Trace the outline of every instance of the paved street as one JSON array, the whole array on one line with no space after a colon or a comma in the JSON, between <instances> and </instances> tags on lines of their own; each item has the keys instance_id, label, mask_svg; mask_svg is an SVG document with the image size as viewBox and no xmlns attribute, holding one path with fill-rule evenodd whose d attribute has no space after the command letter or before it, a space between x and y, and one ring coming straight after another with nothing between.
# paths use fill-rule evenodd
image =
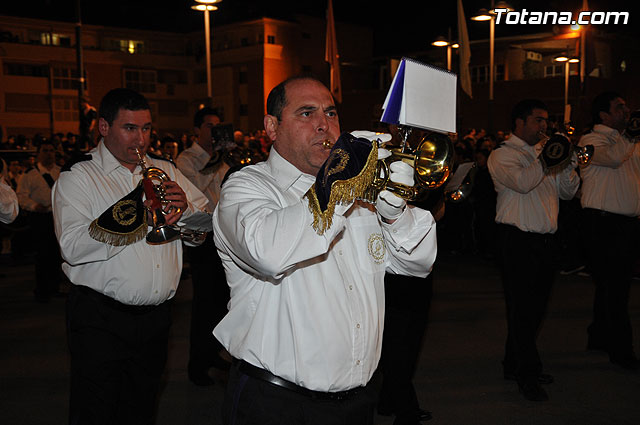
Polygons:
<instances>
[{"instance_id":1,"label":"paved street","mask_svg":"<svg viewBox=\"0 0 640 425\"><path fill-rule=\"evenodd\" d=\"M518 393L516 383L502 380L501 358L505 333L504 305L497 268L470 255L438 259L430 322L415 379L421 406L433 412L431 424L480 425L512 424L615 425L640 424L640 373L630 373L609 363L605 354L585 351L587 326L590 319L593 288L590 278L574 275L557 277L547 318L539 338L539 346L547 373L554 375L556 382L547 388L551 400L543 403L528 402ZM33 266L10 266L0 265L0 365L0 423L9 425L62 424L67 423L68 381L68 362L64 326L64 298L56 298L46 305L33 302ZM174 302L174 317L166 379L159 406L159 425L214 425L220 423L219 412L223 391L222 376L213 374L218 383L212 387L202 388L193 386L187 379L188 330L191 289L190 280L184 279ZM640 281L633 281L630 308L635 334L636 351L640 350ZM391 425L392 419L378 415L376 425Z\"/></svg>"}]
</instances>

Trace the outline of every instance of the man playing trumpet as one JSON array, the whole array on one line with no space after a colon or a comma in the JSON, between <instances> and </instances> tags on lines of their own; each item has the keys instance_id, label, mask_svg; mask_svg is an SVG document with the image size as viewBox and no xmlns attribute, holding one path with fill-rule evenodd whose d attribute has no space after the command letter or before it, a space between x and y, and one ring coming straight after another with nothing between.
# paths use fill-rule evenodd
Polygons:
<instances>
[{"instance_id":1,"label":"man playing trumpet","mask_svg":"<svg viewBox=\"0 0 640 425\"><path fill-rule=\"evenodd\" d=\"M64 260L63 270L73 284L67 300L67 325L71 366L70 423L117 424L146 424L154 422L156 398L167 355L170 318L170 300L176 292L182 270L182 242L178 240L153 246L143 239L148 230L142 199L141 173L138 151L148 164L162 168L171 180L163 182L170 211L163 220L168 225L187 220L197 211L205 209L207 200L169 161L146 157L150 142L151 117L149 104L141 94L127 89L114 89L106 94L100 105L98 128L102 138L97 147L79 161L64 168L54 188L52 195L56 233Z\"/></svg>"},{"instance_id":2,"label":"man playing trumpet","mask_svg":"<svg viewBox=\"0 0 640 425\"><path fill-rule=\"evenodd\" d=\"M527 99L515 105L512 112L512 136L489 156L488 166L497 194L496 219L499 230L499 252L506 305L508 333L505 345L505 354L503 365L505 379L517 380L520 391L527 400L542 401L549 399L547 393L540 385L553 382L551 375L543 373L542 364L536 345L536 338L544 316L553 280L552 252L559 208L559 199L571 199L577 191L580 180L575 171L576 163L575 157L563 170L548 171L541 154L543 147L539 137L546 132L548 116L547 107L539 100Z\"/></svg>"},{"instance_id":3,"label":"man playing trumpet","mask_svg":"<svg viewBox=\"0 0 640 425\"><path fill-rule=\"evenodd\" d=\"M425 277L429 272L436 256L435 224L430 212L407 206L404 200L388 192L382 192L374 206L355 200L332 203L333 191L323 212L334 212L324 226L316 226L311 199L324 194L318 187L335 189L346 181L333 178L351 166L349 147L368 147L374 162L378 158L369 140L340 133L338 114L330 91L316 79L298 77L281 82L269 93L264 126L274 143L268 161L234 172L222 187L221 197L214 214L214 239L224 265L231 294L230 311L215 329L214 334L235 359L223 408L224 423L245 424L279 423L284 424L373 424L374 398L368 385L380 357L384 308L384 271ZM327 140L337 142L331 150L322 144ZM324 175L332 184L323 186ZM335 163L326 160L331 156L337 158ZM404 176L414 179L412 172Z\"/></svg>"}]
</instances>

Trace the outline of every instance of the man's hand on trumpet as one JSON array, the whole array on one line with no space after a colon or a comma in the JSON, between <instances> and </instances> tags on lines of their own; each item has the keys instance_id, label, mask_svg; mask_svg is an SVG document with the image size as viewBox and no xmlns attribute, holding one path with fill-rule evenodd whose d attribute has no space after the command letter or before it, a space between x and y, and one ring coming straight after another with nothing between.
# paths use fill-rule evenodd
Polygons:
<instances>
[{"instance_id":1,"label":"man's hand on trumpet","mask_svg":"<svg viewBox=\"0 0 640 425\"><path fill-rule=\"evenodd\" d=\"M387 190L382 190L378 195L376 202L376 207L379 214L386 223L393 223L402 213L406 206L406 201L400 197ZM389 179L393 182L407 186L414 186L414 169L409 165L399 160L391 163L389 167L390 171Z\"/></svg>"}]
</instances>

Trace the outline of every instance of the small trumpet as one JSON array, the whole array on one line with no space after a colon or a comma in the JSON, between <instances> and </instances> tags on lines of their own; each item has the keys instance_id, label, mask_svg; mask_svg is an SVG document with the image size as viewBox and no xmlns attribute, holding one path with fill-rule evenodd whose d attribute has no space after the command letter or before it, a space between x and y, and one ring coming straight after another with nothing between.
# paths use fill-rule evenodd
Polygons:
<instances>
[{"instance_id":1,"label":"small trumpet","mask_svg":"<svg viewBox=\"0 0 640 425\"><path fill-rule=\"evenodd\" d=\"M207 232L167 225L165 219L165 215L174 212L179 212L181 209L169 205L171 202L165 199L166 192L163 183L171 180L169 176L162 169L155 167L147 167L144 157L140 151L136 149L139 164L142 170L143 180L143 186L146 198L152 200L152 204L149 209L152 219L152 230L147 234L146 239L147 243L154 245L164 244L180 238L185 242L195 246L201 245L206 240Z\"/></svg>"},{"instance_id":2,"label":"small trumpet","mask_svg":"<svg viewBox=\"0 0 640 425\"><path fill-rule=\"evenodd\" d=\"M623 135L627 137L631 143L637 143L640 139L640 110L636 110L630 114L630 117L627 123L627 125L623 133Z\"/></svg>"},{"instance_id":3,"label":"small trumpet","mask_svg":"<svg viewBox=\"0 0 640 425\"><path fill-rule=\"evenodd\" d=\"M404 136L404 147L393 147L379 146L391 151L391 156L377 161L376 177L362 200L374 203L379 192L387 190L406 200L416 200L423 190L438 188L449 178L453 163L453 146L448 136L437 133L431 133L423 137L416 150L411 150L406 142L411 128L407 127ZM408 186L390 181L390 164L396 161L402 161L410 165L414 170L414 178L417 183L413 186ZM323 140L322 146L327 149L331 149L334 144L333 140Z\"/></svg>"},{"instance_id":4,"label":"small trumpet","mask_svg":"<svg viewBox=\"0 0 640 425\"><path fill-rule=\"evenodd\" d=\"M593 158L594 150L594 145L587 145L583 147L578 146L572 143L567 136L561 133L557 133L551 136L542 131L538 131L539 142L545 145L551 140L560 140L554 138L560 137L564 138L570 147L565 154L565 151L559 152L559 156L567 155L566 159L569 160L569 156L574 152L576 156L578 165L581 167L587 167ZM571 135L574 131L573 127L567 125L567 134Z\"/></svg>"},{"instance_id":5,"label":"small trumpet","mask_svg":"<svg viewBox=\"0 0 640 425\"><path fill-rule=\"evenodd\" d=\"M169 177L162 169L155 167L148 167L140 150L136 148L136 150L143 177L143 186L146 198L153 202L149 208L152 219L152 230L147 234L146 239L148 243L154 245L161 244L173 241L180 237L180 231L175 227L166 224L165 216L171 212L172 208L168 207L169 202L165 198L166 192L163 183L171 180Z\"/></svg>"}]
</instances>

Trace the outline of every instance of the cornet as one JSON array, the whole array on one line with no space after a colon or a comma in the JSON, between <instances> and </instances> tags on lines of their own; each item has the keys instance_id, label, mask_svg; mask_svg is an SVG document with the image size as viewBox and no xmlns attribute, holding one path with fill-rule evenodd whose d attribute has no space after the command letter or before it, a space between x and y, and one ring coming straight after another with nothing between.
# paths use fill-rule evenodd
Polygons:
<instances>
[{"instance_id":1,"label":"cornet","mask_svg":"<svg viewBox=\"0 0 640 425\"><path fill-rule=\"evenodd\" d=\"M406 200L415 200L423 190L439 188L449 177L453 163L453 146L449 138L445 135L437 133L431 133L423 137L416 150L411 150L406 142L412 128L402 128L403 147L379 146L391 151L391 156L377 161L377 171L373 182L363 197L364 201L375 202L379 193L383 190L387 190ZM389 165L396 161L402 161L410 165L414 170L414 179L416 183L414 186L408 186L391 181ZM323 145L326 149L330 149L334 143L330 140L324 140Z\"/></svg>"},{"instance_id":2,"label":"cornet","mask_svg":"<svg viewBox=\"0 0 640 425\"><path fill-rule=\"evenodd\" d=\"M152 220L152 230L147 234L146 239L147 243L154 245L167 243L175 240L181 238L186 242L196 246L204 242L207 233L190 229L181 229L177 227L166 224L165 215L174 212L178 212L181 210L169 205L170 201L165 199L166 192L163 183L171 180L165 171L156 167L147 167L144 157L140 151L136 149L139 164L142 170L143 180L143 186L146 198L153 202L149 208Z\"/></svg>"},{"instance_id":3,"label":"cornet","mask_svg":"<svg viewBox=\"0 0 640 425\"><path fill-rule=\"evenodd\" d=\"M593 157L594 149L594 145L588 145L580 147L572 143L566 135L559 133L549 136L544 131L539 131L538 134L540 141L544 146L541 155L541 161L546 169L552 169L557 167L562 168L569 162L572 154L576 155L578 165L582 167L588 166ZM568 127L569 135L573 132L572 127Z\"/></svg>"}]
</instances>

